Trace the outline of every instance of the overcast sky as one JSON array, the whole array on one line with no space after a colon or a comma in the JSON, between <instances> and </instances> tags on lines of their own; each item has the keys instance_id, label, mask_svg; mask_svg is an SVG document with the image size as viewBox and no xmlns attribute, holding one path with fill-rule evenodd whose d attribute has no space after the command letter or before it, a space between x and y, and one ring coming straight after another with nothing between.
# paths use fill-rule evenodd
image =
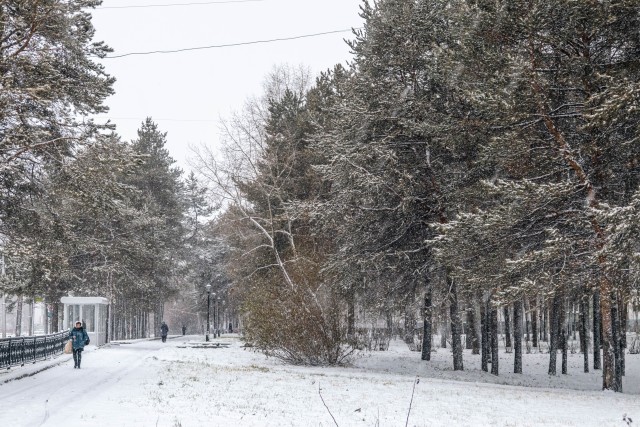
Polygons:
<instances>
[{"instance_id":1,"label":"overcast sky","mask_svg":"<svg viewBox=\"0 0 640 427\"><path fill-rule=\"evenodd\" d=\"M167 135L169 152L183 169L188 169L186 160L190 146L217 144L218 117L228 117L231 111L240 109L247 98L260 95L265 76L278 64L308 65L314 74L350 60L349 49L343 38L352 38L350 31L286 41L207 49L167 54L135 55L103 60L108 72L117 79L115 86L116 94L106 100L110 110L107 116L117 125L117 132L126 140L136 139L136 131L145 117L150 116ZM102 6L93 12L97 40L103 40L115 50L112 55L161 50L172 50L205 46L231 44L292 37L359 27L362 21L358 14L361 0L222 0L210 0L104 0ZM185 6L134 7L140 5L181 4Z\"/></svg>"}]
</instances>

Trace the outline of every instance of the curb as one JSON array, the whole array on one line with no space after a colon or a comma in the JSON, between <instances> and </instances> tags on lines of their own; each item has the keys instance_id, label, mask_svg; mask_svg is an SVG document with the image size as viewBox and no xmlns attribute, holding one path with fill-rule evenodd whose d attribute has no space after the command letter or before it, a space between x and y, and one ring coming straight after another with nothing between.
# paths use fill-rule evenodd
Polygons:
<instances>
[{"instance_id":1,"label":"curb","mask_svg":"<svg viewBox=\"0 0 640 427\"><path fill-rule=\"evenodd\" d=\"M12 381L23 379L28 377L33 376L39 373L47 370L51 368L56 367L72 359L70 358L65 358L55 362L56 363L51 363L44 366L41 366L33 370L26 372L18 374L10 378L2 379L0 375L0 385L8 383ZM19 367L24 369L24 366Z\"/></svg>"}]
</instances>

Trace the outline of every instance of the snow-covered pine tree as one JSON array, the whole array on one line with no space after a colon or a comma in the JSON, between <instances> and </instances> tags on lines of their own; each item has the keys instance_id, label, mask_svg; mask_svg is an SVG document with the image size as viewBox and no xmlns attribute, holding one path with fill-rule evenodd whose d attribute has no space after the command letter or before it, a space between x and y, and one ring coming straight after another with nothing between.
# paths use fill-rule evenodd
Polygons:
<instances>
[{"instance_id":1,"label":"snow-covered pine tree","mask_svg":"<svg viewBox=\"0 0 640 427\"><path fill-rule=\"evenodd\" d=\"M20 199L25 191L34 191L42 172L34 173L41 164L58 162L74 153L77 146L92 142L91 137L99 127L87 115L107 111L103 103L106 97L113 93L112 86L114 81L95 60L111 51L105 44L92 41L95 32L91 22L91 15L87 10L101 3L94 0L10 0L0 2L0 107L0 222L7 215L16 213L9 211L20 206Z\"/></svg>"},{"instance_id":2,"label":"snow-covered pine tree","mask_svg":"<svg viewBox=\"0 0 640 427\"><path fill-rule=\"evenodd\" d=\"M519 261L508 265L513 272L521 275L525 272L522 268L534 258L556 260L547 267L550 279L563 279L562 287L567 290L580 285L580 274L587 278L600 295L604 353L603 388L621 391L616 379L611 310L613 290L626 284L610 271L608 256L603 250L609 238L608 230L593 211L624 202L638 183L634 165L638 149L618 150L619 146L635 139L635 121L627 115L620 116L620 105L633 105L633 96L620 96L620 86L633 87L638 69L626 65L634 62L637 56L638 39L632 29L638 22L638 11L633 2L600 3L563 1L553 2L469 2L468 6L469 25L462 43L468 47L466 56L470 97L491 121L494 137L485 154L500 162L499 176L514 180L528 179L530 188L542 185L549 186L548 200L536 202L526 193L520 193L515 206L527 205L532 215L528 226L530 237L548 235L536 245L524 246L518 255ZM625 125L609 127L602 125L614 116ZM562 260L572 271L560 268L557 263Z\"/></svg>"},{"instance_id":3,"label":"snow-covered pine tree","mask_svg":"<svg viewBox=\"0 0 640 427\"><path fill-rule=\"evenodd\" d=\"M166 133L160 131L158 126L151 118L147 118L138 130L138 138L131 142L131 148L141 157L142 162L136 173L128 176L126 182L137 190L137 196L132 204L141 214L140 228L146 250L138 254L145 261L138 264L138 275L145 278L146 287L145 298L148 304L153 304L154 320L153 330L158 332L164 315L163 305L176 291L172 278L182 255L181 251L183 239L185 235L183 223L186 206L183 195L182 170L176 167L166 147Z\"/></svg>"},{"instance_id":4,"label":"snow-covered pine tree","mask_svg":"<svg viewBox=\"0 0 640 427\"><path fill-rule=\"evenodd\" d=\"M327 164L317 167L331 186L331 197L323 207L336 217L345 218L339 227L337 250L327 267L334 271L354 270L380 291L376 295L385 302L391 299L403 307L417 305L411 297L418 289L432 295L443 305L448 293L446 261L435 262L425 243L433 234L429 224L433 222L446 222L457 207L456 193L451 189L464 187L476 178L469 173L469 164L473 162L476 140L482 138L483 132L471 132L470 112L451 79L451 70L446 53L454 44L451 38L449 2L389 0L361 6L365 29L355 32L355 40L350 44L355 55L349 78L341 80L338 91L343 101L333 103L334 119L316 139L316 148L327 156ZM384 292L388 272L393 272L392 293ZM456 358L455 369L462 369L461 358ZM429 317L425 314L425 331L429 331ZM426 332L422 343L430 342ZM406 325L409 335L414 325Z\"/></svg>"}]
</instances>

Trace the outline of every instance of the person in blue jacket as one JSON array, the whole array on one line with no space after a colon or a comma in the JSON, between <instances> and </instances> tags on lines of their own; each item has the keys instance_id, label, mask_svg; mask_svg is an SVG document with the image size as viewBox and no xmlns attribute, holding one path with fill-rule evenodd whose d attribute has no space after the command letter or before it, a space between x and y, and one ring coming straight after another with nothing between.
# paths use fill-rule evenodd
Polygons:
<instances>
[{"instance_id":1,"label":"person in blue jacket","mask_svg":"<svg viewBox=\"0 0 640 427\"><path fill-rule=\"evenodd\" d=\"M74 328L70 332L69 338L72 340L73 355L74 363L74 368L80 369L82 354L85 345L89 345L89 337L86 331L83 327L81 321L77 321Z\"/></svg>"}]
</instances>

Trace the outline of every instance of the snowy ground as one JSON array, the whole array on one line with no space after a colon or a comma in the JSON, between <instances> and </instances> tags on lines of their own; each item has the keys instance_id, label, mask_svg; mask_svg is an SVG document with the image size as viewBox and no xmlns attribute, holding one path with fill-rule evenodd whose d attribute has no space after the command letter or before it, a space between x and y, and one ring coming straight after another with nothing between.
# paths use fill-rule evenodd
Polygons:
<instances>
[{"instance_id":1,"label":"snowy ground","mask_svg":"<svg viewBox=\"0 0 640 427\"><path fill-rule=\"evenodd\" d=\"M569 375L547 376L548 354L524 354L524 375L508 374L512 367L512 354L501 354L499 378L479 371L479 357L465 353L465 372L452 372L449 350L439 349L431 362L421 362L419 353L412 352L400 341L393 341L389 351L364 354L348 368L311 368L287 366L244 348L236 337L229 336L218 339L230 347L211 349L189 348L186 343L202 337L173 338L164 344L159 341L144 341L86 351L81 370L74 370L68 356L57 360L58 365L32 376L2 383L32 367L14 369L10 374L0 374L0 426L280 426L539 426L626 426L622 415L631 416L636 426L640 420L640 355L627 355L627 374L624 381L625 394L600 392L601 372L583 374L581 354L569 355Z\"/></svg>"}]
</instances>

